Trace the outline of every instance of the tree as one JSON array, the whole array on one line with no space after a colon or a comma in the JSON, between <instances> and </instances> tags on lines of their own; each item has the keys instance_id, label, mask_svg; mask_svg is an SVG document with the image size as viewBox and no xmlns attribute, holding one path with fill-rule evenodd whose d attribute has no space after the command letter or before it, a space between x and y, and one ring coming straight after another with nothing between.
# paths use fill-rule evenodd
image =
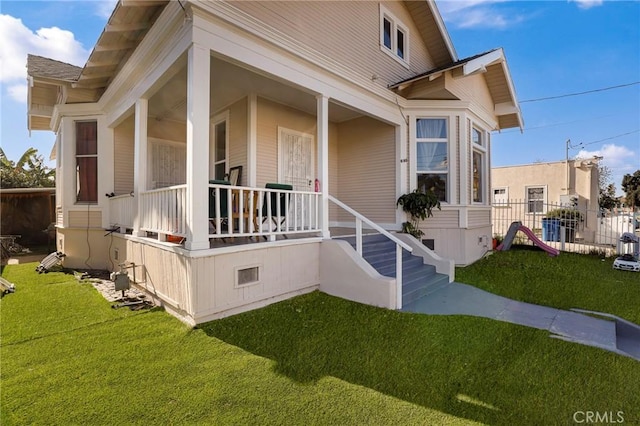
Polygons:
<instances>
[{"instance_id":1,"label":"tree","mask_svg":"<svg viewBox=\"0 0 640 426\"><path fill-rule=\"evenodd\" d=\"M625 193L626 201L626 206L640 207L640 169L634 172L633 175L629 174L625 174L622 181L622 188Z\"/></svg>"},{"instance_id":2,"label":"tree","mask_svg":"<svg viewBox=\"0 0 640 426\"><path fill-rule=\"evenodd\" d=\"M611 209L617 206L619 203L615 196L615 185L611 181L612 172L610 168L602 164L598 163L598 177L599 197L598 202L600 208L607 209Z\"/></svg>"},{"instance_id":3,"label":"tree","mask_svg":"<svg viewBox=\"0 0 640 426\"><path fill-rule=\"evenodd\" d=\"M36 149L30 147L25 151L17 162L8 159L1 147L0 150L0 188L24 188L55 187L55 170L45 166L44 157L38 154Z\"/></svg>"},{"instance_id":4,"label":"tree","mask_svg":"<svg viewBox=\"0 0 640 426\"><path fill-rule=\"evenodd\" d=\"M620 199L615 196L616 188L615 190L615 185L611 182L604 190L600 187L599 200L599 206L604 209L610 210L616 207L619 207L620 203Z\"/></svg>"}]
</instances>

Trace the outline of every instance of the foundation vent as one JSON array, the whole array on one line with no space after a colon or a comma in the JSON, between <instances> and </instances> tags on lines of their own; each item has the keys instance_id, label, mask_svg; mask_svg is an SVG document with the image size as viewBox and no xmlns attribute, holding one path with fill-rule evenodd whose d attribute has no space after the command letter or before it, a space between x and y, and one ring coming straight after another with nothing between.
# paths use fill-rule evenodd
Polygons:
<instances>
[{"instance_id":1,"label":"foundation vent","mask_svg":"<svg viewBox=\"0 0 640 426\"><path fill-rule=\"evenodd\" d=\"M252 266L250 267L244 267L236 269L236 286L242 286L249 285L258 283L260 280L260 266Z\"/></svg>"}]
</instances>

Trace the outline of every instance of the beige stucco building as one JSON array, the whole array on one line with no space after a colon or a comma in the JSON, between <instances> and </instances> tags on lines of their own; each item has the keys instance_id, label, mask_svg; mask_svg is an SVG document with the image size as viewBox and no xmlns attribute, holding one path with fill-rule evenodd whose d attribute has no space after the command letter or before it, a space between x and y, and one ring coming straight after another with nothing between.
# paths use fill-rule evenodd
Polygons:
<instances>
[{"instance_id":1,"label":"beige stucco building","mask_svg":"<svg viewBox=\"0 0 640 426\"><path fill-rule=\"evenodd\" d=\"M512 201L523 203L524 209L520 214L529 215L537 214L540 218L551 209L565 206L574 208L584 213L585 221L580 231L580 237L587 241L593 241L598 212L599 181L598 158L551 162L543 162L531 164L499 167L493 167L491 173L493 206L500 209L500 205Z\"/></svg>"}]
</instances>

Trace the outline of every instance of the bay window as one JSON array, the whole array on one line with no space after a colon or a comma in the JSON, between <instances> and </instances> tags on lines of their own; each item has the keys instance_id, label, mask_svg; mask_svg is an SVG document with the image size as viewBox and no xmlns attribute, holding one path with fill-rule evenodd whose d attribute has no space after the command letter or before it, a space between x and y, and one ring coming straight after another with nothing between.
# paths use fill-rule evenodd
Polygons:
<instances>
[{"instance_id":1,"label":"bay window","mask_svg":"<svg viewBox=\"0 0 640 426\"><path fill-rule=\"evenodd\" d=\"M416 120L416 150L417 182L418 188L424 191L433 191L440 201L444 202L448 201L448 177L449 173L448 154L448 121L444 118L420 118Z\"/></svg>"}]
</instances>

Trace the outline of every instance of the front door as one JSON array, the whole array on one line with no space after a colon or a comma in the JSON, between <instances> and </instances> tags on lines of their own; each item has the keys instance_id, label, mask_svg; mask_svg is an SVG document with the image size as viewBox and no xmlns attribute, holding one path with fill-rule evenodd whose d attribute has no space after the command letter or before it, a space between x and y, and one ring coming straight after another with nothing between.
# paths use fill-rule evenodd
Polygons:
<instances>
[{"instance_id":1,"label":"front door","mask_svg":"<svg viewBox=\"0 0 640 426\"><path fill-rule=\"evenodd\" d=\"M279 136L278 140L279 156L279 182L292 185L294 191L312 191L315 177L314 168L314 136L289 129L278 127ZM314 206L306 205L302 200L311 200L307 197L297 196L291 198L290 205L290 221L294 221L297 224L308 224L315 219L314 210Z\"/></svg>"},{"instance_id":2,"label":"front door","mask_svg":"<svg viewBox=\"0 0 640 426\"><path fill-rule=\"evenodd\" d=\"M313 155L313 145L314 139L312 135L307 134L280 127L279 130L279 182L292 185L294 190L299 191L311 191L314 178Z\"/></svg>"}]
</instances>

